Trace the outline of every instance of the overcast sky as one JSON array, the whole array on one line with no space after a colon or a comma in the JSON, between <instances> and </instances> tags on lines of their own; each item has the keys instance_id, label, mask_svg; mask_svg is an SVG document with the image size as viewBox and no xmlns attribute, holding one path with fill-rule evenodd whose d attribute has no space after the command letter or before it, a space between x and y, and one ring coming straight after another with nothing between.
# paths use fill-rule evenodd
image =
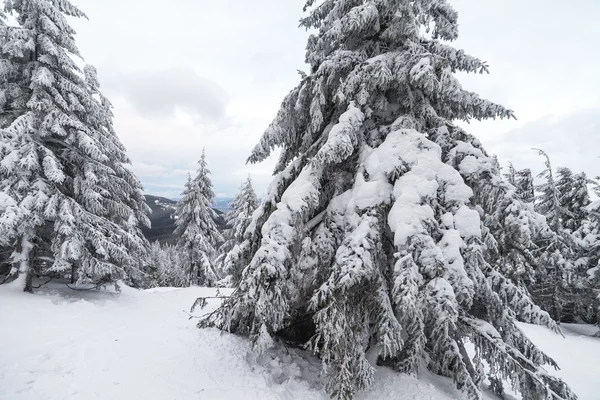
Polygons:
<instances>
[{"instance_id":1,"label":"overcast sky","mask_svg":"<svg viewBox=\"0 0 600 400\"><path fill-rule=\"evenodd\" d=\"M216 193L221 196L234 194L244 178L250 174L260 195L269 184L275 159L256 165L245 165L246 157L276 113L282 98L299 82L298 69L304 69L304 50L307 32L297 27L305 0L172 0L168 2L156 0L71 0L88 14L89 20L74 21L78 44L85 61L97 67L104 94L114 103L116 128L133 162L133 168L144 184L147 193L177 198L188 173L193 173L201 151L205 147ZM483 142L489 152L497 154L501 162L512 161L516 168L530 167L539 172L541 161L530 148L541 147L550 153L554 164L600 176L600 23L600 0L574 0L570 2L554 0L452 0L460 16L460 38L454 45L490 63L491 75L461 76L464 87L515 110L519 121L491 121L465 126Z\"/></svg>"}]
</instances>

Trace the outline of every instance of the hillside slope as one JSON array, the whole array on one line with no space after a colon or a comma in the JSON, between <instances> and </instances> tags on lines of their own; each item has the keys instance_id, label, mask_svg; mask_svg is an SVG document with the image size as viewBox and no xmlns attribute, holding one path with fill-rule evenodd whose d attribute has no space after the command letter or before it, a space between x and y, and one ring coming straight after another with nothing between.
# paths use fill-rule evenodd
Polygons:
<instances>
[{"instance_id":1,"label":"hillside slope","mask_svg":"<svg viewBox=\"0 0 600 400\"><path fill-rule=\"evenodd\" d=\"M152 241L159 240L157 241L167 242L170 240L175 229L175 211L177 202L167 198L146 194L145 199L152 212L149 217L151 224L151 228L142 227L142 232L147 239ZM225 228L224 213L220 210L213 208L216 216L213 218L219 229Z\"/></svg>"}]
</instances>

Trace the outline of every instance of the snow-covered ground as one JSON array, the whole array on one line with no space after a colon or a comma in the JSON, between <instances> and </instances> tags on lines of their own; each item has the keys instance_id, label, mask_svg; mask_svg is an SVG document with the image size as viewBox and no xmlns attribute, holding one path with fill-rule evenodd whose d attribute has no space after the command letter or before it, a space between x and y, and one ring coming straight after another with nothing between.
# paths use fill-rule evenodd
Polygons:
<instances>
[{"instance_id":1,"label":"snow-covered ground","mask_svg":"<svg viewBox=\"0 0 600 400\"><path fill-rule=\"evenodd\" d=\"M598 327L589 325L567 324L560 325L566 338L561 337L542 327L528 324L519 324L525 333L544 351L556 360L561 370L552 372L567 382L581 400L600 400L600 338L593 337L598 331Z\"/></svg>"},{"instance_id":2,"label":"snow-covered ground","mask_svg":"<svg viewBox=\"0 0 600 400\"><path fill-rule=\"evenodd\" d=\"M327 399L318 376L318 361L302 359L294 349L258 357L252 354L247 340L211 329L199 330L184 312L197 297L214 294L214 290L205 288L167 289L140 291L125 287L120 294L108 292L75 292L63 286L56 285L34 295L23 294L8 287L0 287L0 400L81 399L171 400L204 399ZM596 331L587 327L565 326L566 340L537 327L523 325L526 332L561 364L564 370L557 372L568 381L582 400L600 400L600 384L595 383L600 375L600 340L588 336ZM383 369L377 371L376 382L370 390L356 397L360 400L459 399L450 382L426 374L419 380ZM219 303L211 300L206 310L214 309Z\"/></svg>"}]
</instances>

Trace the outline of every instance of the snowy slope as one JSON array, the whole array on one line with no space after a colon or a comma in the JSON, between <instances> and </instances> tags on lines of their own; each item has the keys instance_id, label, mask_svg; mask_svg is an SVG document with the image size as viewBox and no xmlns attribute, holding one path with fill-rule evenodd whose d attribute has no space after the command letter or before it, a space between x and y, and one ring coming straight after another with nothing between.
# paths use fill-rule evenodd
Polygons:
<instances>
[{"instance_id":1,"label":"snowy slope","mask_svg":"<svg viewBox=\"0 0 600 400\"><path fill-rule=\"evenodd\" d=\"M598 331L598 327L588 325L566 324L561 325L565 338L556 335L546 329L535 325L519 324L525 333L544 351L553 357L562 370L552 372L567 382L581 400L600 400L600 338L592 337Z\"/></svg>"},{"instance_id":2,"label":"snowy slope","mask_svg":"<svg viewBox=\"0 0 600 400\"><path fill-rule=\"evenodd\" d=\"M0 400L79 399L142 399L146 400L229 399L327 399L318 376L318 363L314 360L304 361L293 351L258 357L252 355L247 340L213 330L198 330L184 313L198 296L215 293L213 289L196 288L138 291L125 287L120 294L105 292L75 292L61 286L55 286L33 296L0 286ZM592 363L600 354L600 342L569 329L565 340L536 327L525 326L527 332L539 339L539 343L565 367L561 373L584 400L600 399L591 389L589 377L600 372L600 367ZM358 400L456 399L458 395L450 383L428 375L418 380L380 368L372 389L357 396ZM575 361L579 357L588 362L589 366ZM208 310L217 306L217 301L211 301Z\"/></svg>"}]
</instances>

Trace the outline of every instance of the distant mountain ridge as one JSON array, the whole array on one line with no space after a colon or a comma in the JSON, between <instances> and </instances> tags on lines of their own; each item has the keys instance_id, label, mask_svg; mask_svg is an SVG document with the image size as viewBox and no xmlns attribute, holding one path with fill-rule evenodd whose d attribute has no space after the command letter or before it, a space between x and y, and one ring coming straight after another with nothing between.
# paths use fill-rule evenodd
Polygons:
<instances>
[{"instance_id":1,"label":"distant mountain ridge","mask_svg":"<svg viewBox=\"0 0 600 400\"><path fill-rule=\"evenodd\" d=\"M170 242L173 238L173 233L175 229L175 213L177 201L163 197L146 194L144 199L152 211L149 216L151 224L151 228L142 227L142 231L144 235L148 240L153 241ZM216 205L213 208L217 217L213 218L220 230L222 230L226 227L224 216L227 209L223 207L225 204L225 200L227 200L227 206L231 201L231 199L223 199L223 202L216 201Z\"/></svg>"},{"instance_id":2,"label":"distant mountain ridge","mask_svg":"<svg viewBox=\"0 0 600 400\"><path fill-rule=\"evenodd\" d=\"M221 211L225 213L231 210L231 203L233 202L234 198L226 197L219 197L213 199L214 203L214 209Z\"/></svg>"}]
</instances>

